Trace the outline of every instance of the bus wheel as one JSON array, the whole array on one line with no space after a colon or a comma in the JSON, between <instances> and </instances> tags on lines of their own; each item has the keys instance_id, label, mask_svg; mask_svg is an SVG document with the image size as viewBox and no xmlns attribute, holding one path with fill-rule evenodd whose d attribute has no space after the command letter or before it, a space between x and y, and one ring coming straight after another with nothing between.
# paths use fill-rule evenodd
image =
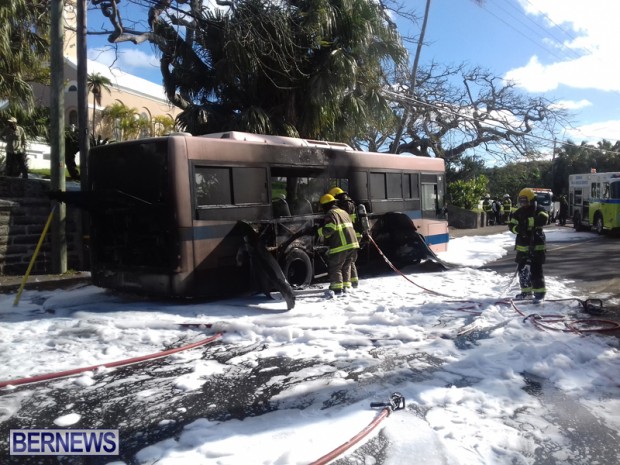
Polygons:
<instances>
[{"instance_id":1,"label":"bus wheel","mask_svg":"<svg viewBox=\"0 0 620 465\"><path fill-rule=\"evenodd\" d=\"M604 232L604 223L602 215L600 213L596 213L595 215L594 222L594 228L596 232L601 236Z\"/></svg>"},{"instance_id":2,"label":"bus wheel","mask_svg":"<svg viewBox=\"0 0 620 465\"><path fill-rule=\"evenodd\" d=\"M573 217L573 221L574 229L578 232L582 230L581 222L581 218L579 214L580 213L575 213Z\"/></svg>"},{"instance_id":3,"label":"bus wheel","mask_svg":"<svg viewBox=\"0 0 620 465\"><path fill-rule=\"evenodd\" d=\"M311 283L313 276L313 269L311 261L308 255L304 250L298 248L294 248L286 254L283 270L285 277L291 286L303 287L307 286Z\"/></svg>"}]
</instances>

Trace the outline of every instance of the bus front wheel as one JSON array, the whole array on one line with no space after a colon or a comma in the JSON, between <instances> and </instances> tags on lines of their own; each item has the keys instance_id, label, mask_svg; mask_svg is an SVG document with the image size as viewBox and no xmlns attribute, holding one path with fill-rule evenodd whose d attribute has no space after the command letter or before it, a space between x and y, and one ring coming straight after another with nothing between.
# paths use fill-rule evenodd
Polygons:
<instances>
[{"instance_id":1,"label":"bus front wheel","mask_svg":"<svg viewBox=\"0 0 620 465\"><path fill-rule=\"evenodd\" d=\"M604 232L604 223L602 215L600 213L596 213L594 220L594 228L596 232L601 236Z\"/></svg>"},{"instance_id":2,"label":"bus front wheel","mask_svg":"<svg viewBox=\"0 0 620 465\"><path fill-rule=\"evenodd\" d=\"M303 250L298 248L294 248L286 254L283 270L285 277L291 286L302 287L308 286L311 282L313 277L313 268L309 255Z\"/></svg>"}]
</instances>

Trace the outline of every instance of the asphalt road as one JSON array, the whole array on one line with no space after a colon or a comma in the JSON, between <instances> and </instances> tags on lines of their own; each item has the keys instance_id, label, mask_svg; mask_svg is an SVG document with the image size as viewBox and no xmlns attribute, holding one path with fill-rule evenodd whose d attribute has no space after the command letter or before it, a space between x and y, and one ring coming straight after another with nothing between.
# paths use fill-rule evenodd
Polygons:
<instances>
[{"instance_id":1,"label":"asphalt road","mask_svg":"<svg viewBox=\"0 0 620 465\"><path fill-rule=\"evenodd\" d=\"M545 276L553 276L566 280L574 281L575 287L591 297L609 296L608 298L620 298L620 237L612 235L598 235L592 232L590 237L584 240L582 234L572 242L547 242L547 256L544 268ZM485 265L486 268L502 273L514 273L516 265L514 261L515 251L509 251L508 255L499 260Z\"/></svg>"},{"instance_id":2,"label":"asphalt road","mask_svg":"<svg viewBox=\"0 0 620 465\"><path fill-rule=\"evenodd\" d=\"M124 459L129 465L135 453L149 444L178 435L184 426L199 418L224 421L233 418L240 419L278 409L295 408L303 409L308 400L303 397L285 401L276 400L279 393L289 388L290 373L314 366L315 360L291 360L279 358L264 360L262 367L228 362L245 353L264 349L260 343L240 347L217 343L205 347L203 357L216 360L222 364L231 363L227 375L217 376L201 390L179 394L171 385L174 378L191 370L182 360L161 359L104 373L94 386L80 386L60 381L51 381L0 392L11 403L11 398L20 399L18 412L0 424L0 445L5 441L11 428L54 428L53 419L62 415L68 405L73 404L76 410L91 413L83 415L82 426L90 428L121 427ZM596 236L593 232L590 237L569 242L548 243L548 260L544 270L546 275L574 281L576 286L592 297L607 295L619 296L620 237ZM531 379L532 394L557 404L558 423L574 430L576 449L588 452L595 450L600 463L612 463L604 453L617 450L615 436L602 428L570 399L560 398L556 390L543 380ZM381 434L349 456L337 459L336 465L350 465L361 463L365 454L372 452L378 464L384 463L382 451L390 442ZM361 386L333 399L333 405L355 402L367 395L372 381L372 366L367 374L360 372L357 364L351 364L349 376L358 379ZM109 462L105 457L88 457L59 463L55 459L32 456L2 463L44 465L55 463L89 465L102 465ZM432 354L412 353L411 358L425 361L428 369L415 374L421 381L441 368L441 361L434 358ZM510 276L515 271L514 252L510 252L507 256L484 267ZM395 370L387 377L382 374L381 383L396 385L413 376L409 370ZM506 226L495 226L478 230L452 231L451 236L496 234L506 230ZM557 465L552 451L536 458L537 465ZM176 421L162 426L161 420L164 415ZM281 383L271 382L272 377L285 380ZM565 412L577 412L567 419ZM583 428L575 426L578 419ZM406 365L411 361L401 360Z\"/></svg>"}]
</instances>

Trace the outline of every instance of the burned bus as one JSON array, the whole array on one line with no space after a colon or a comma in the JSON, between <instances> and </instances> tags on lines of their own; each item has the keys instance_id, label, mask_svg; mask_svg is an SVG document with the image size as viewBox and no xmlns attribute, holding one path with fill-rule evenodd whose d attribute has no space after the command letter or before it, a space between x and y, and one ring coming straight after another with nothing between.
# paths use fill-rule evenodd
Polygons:
<instances>
[{"instance_id":1,"label":"burned bus","mask_svg":"<svg viewBox=\"0 0 620 465\"><path fill-rule=\"evenodd\" d=\"M243 255L249 244L273 255L291 286L305 287L326 273L325 249L314 233L323 218L318 199L332 187L338 186L349 193L356 203L365 205L371 229L370 234L389 259L402 266L428 258L447 248L448 230L444 214L445 168L443 159L356 151L344 144L233 132L199 136L180 134L123 142L95 147L90 151L88 181L82 194L89 209L91 265L92 281L97 286L158 296L183 297L217 297L250 291L262 271L259 264ZM380 256L368 243L360 252L359 264L372 263Z\"/></svg>"}]
</instances>

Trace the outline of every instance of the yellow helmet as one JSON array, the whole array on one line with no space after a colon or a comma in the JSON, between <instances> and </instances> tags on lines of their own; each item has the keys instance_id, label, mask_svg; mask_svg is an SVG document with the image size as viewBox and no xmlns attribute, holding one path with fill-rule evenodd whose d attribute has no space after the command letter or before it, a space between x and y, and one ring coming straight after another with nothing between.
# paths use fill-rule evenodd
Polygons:
<instances>
[{"instance_id":1,"label":"yellow helmet","mask_svg":"<svg viewBox=\"0 0 620 465\"><path fill-rule=\"evenodd\" d=\"M335 197L329 193L324 195L320 198L320 203L321 205L325 205L336 201Z\"/></svg>"},{"instance_id":2,"label":"yellow helmet","mask_svg":"<svg viewBox=\"0 0 620 465\"><path fill-rule=\"evenodd\" d=\"M519 199L523 197L527 198L528 202L530 202L534 200L536 196L534 192L531 188L525 188L520 191L518 195Z\"/></svg>"},{"instance_id":3,"label":"yellow helmet","mask_svg":"<svg viewBox=\"0 0 620 465\"><path fill-rule=\"evenodd\" d=\"M339 187L337 186L330 189L328 193L334 197L344 193L346 192Z\"/></svg>"}]
</instances>

